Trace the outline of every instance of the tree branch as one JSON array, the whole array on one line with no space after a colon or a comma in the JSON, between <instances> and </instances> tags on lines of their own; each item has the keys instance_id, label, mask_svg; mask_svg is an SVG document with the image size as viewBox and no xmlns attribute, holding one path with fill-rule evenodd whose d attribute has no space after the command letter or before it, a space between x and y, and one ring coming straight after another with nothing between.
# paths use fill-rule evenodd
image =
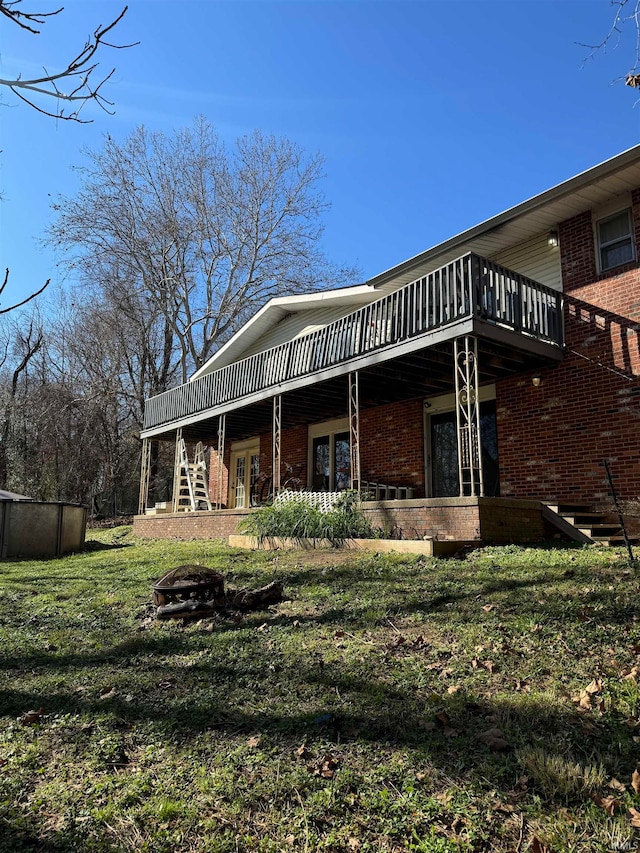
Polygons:
<instances>
[{"instance_id":1,"label":"tree branch","mask_svg":"<svg viewBox=\"0 0 640 853\"><path fill-rule=\"evenodd\" d=\"M106 35L117 26L129 9L126 5L118 16L106 26L99 25L86 42L83 49L59 72L50 74L45 67L43 76L27 79L20 77L12 79L0 78L0 85L10 89L17 97L42 114L55 118L89 124L90 119L80 119L80 111L89 101L93 101L107 113L114 114L109 108L114 105L101 92L102 87L114 73L114 68L95 85L91 77L100 63L92 61L101 46L119 50L134 46L140 42L119 45L106 41ZM47 18L63 12L63 7L51 13L23 12L16 7L23 0L0 0L0 12L19 26L35 34L41 32L25 22L44 24ZM32 96L42 96L80 104L66 115L63 108L50 110L35 102Z\"/></svg>"},{"instance_id":2,"label":"tree branch","mask_svg":"<svg viewBox=\"0 0 640 853\"><path fill-rule=\"evenodd\" d=\"M41 294L47 287L50 283L50 279L47 279L44 285L38 290L33 293L23 300L5 309L0 309L0 315L8 313L26 304ZM6 267L4 279L0 287L0 296L2 295L8 283L10 272Z\"/></svg>"}]
</instances>

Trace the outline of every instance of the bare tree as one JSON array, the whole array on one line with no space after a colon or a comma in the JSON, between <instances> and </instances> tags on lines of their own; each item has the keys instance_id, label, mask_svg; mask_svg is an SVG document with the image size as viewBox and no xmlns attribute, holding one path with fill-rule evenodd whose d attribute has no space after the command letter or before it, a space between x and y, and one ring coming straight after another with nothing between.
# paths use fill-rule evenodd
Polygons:
<instances>
[{"instance_id":1,"label":"bare tree","mask_svg":"<svg viewBox=\"0 0 640 853\"><path fill-rule=\"evenodd\" d=\"M103 301L111 301L130 316L128 322L153 322L153 343L147 350L154 363L146 365L149 377L156 371L155 393L176 378L184 382L236 329L270 297L332 285L354 274L352 270L335 269L320 252L321 216L327 206L317 186L322 176L322 159L319 155L307 156L290 141L255 132L238 140L234 151L227 151L208 122L203 119L172 137L138 128L122 145L107 136L103 151L88 152L82 188L75 198L62 198L54 207L59 216L50 231L50 241L66 252L66 261L84 283L93 282L100 288ZM152 308L143 321L143 306Z\"/></svg>"},{"instance_id":2,"label":"bare tree","mask_svg":"<svg viewBox=\"0 0 640 853\"><path fill-rule=\"evenodd\" d=\"M118 16L106 26L99 25L87 39L82 49L65 64L61 71L53 72L43 67L43 75L27 79L20 76L12 79L0 78L0 85L8 88L20 99L39 112L51 117L85 123L92 120L79 117L81 110L89 102L93 102L109 114L113 105L102 93L102 88L112 75L115 69L102 76L97 70L99 63L95 58L101 48L123 49L134 45L117 45L108 41L107 37L121 21L127 10L126 5ZM40 28L49 19L63 12L63 7L47 12L25 11L22 7L23 0L0 0L0 13L21 28L35 35L40 33ZM58 105L61 101L73 106L66 114L64 106L57 106L53 111L42 105L49 99L55 99Z\"/></svg>"}]
</instances>

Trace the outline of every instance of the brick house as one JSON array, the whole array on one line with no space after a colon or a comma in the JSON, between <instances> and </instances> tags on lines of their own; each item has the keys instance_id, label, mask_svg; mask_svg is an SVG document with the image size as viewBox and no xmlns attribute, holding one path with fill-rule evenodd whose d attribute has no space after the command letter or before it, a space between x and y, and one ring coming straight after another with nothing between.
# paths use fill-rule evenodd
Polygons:
<instances>
[{"instance_id":1,"label":"brick house","mask_svg":"<svg viewBox=\"0 0 640 853\"><path fill-rule=\"evenodd\" d=\"M640 423L640 146L635 147L356 286L271 300L185 384L147 401L143 435L146 460L152 440L202 442L211 447L208 484L213 510L157 514L148 504L148 465L143 465L140 512L134 526L140 535L227 536L251 507L261 482L270 477L277 492L292 471L309 491L360 489L373 522L405 538L512 541L540 538L574 519L577 539L590 542L596 535L587 529L587 509L601 509L610 502L602 459L609 459L620 499L632 502L640 493L639 429Z\"/></svg>"}]
</instances>

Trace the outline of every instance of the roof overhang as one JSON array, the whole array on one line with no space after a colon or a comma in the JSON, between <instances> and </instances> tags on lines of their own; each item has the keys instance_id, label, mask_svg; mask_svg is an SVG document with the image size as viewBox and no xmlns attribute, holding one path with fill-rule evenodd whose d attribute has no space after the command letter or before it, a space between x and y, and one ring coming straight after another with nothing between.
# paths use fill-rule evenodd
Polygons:
<instances>
[{"instance_id":1,"label":"roof overhang","mask_svg":"<svg viewBox=\"0 0 640 853\"><path fill-rule=\"evenodd\" d=\"M420 277L432 269L470 251L490 259L501 251L554 228L561 222L588 210L598 207L617 195L622 195L640 186L640 144L620 154L453 237L369 279L366 283L380 289L387 285L394 289Z\"/></svg>"},{"instance_id":2,"label":"roof overhang","mask_svg":"<svg viewBox=\"0 0 640 853\"><path fill-rule=\"evenodd\" d=\"M265 333L283 319L292 314L304 311L311 311L324 307L354 306L354 311L359 306L375 300L380 295L369 283L349 287L325 291L314 292L306 294L272 298L237 331L229 341L225 344L201 367L190 377L190 381L234 362Z\"/></svg>"}]
</instances>

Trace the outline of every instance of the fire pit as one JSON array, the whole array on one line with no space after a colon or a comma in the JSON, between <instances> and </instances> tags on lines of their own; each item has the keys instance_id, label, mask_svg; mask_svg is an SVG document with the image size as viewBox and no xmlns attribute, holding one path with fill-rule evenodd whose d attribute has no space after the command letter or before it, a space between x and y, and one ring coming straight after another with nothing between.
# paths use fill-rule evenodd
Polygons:
<instances>
[{"instance_id":1,"label":"fire pit","mask_svg":"<svg viewBox=\"0 0 640 853\"><path fill-rule=\"evenodd\" d=\"M153 602L156 607L161 607L168 604L185 603L190 601L207 602L224 602L225 598L223 575L205 567L196 565L183 565L172 570L160 578L153 586Z\"/></svg>"}]
</instances>

